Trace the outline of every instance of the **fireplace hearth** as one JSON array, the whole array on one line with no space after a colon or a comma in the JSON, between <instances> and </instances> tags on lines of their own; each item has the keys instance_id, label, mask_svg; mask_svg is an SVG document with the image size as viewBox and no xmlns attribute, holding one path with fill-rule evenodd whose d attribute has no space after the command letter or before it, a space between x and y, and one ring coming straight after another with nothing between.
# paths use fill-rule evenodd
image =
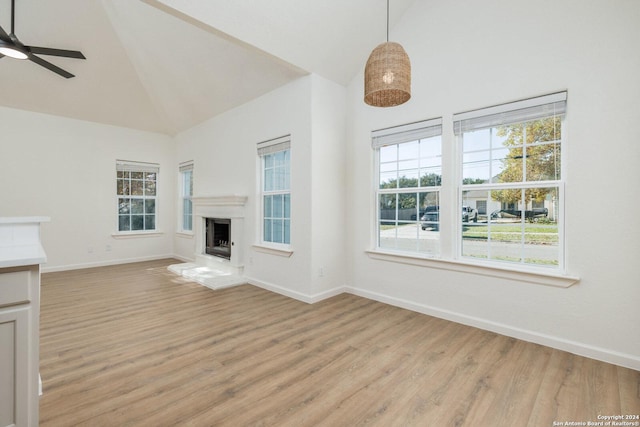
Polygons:
<instances>
[{"instance_id":1,"label":"fireplace hearth","mask_svg":"<svg viewBox=\"0 0 640 427\"><path fill-rule=\"evenodd\" d=\"M231 240L231 220L223 218L205 218L205 253L214 256L230 260L233 243Z\"/></svg>"}]
</instances>

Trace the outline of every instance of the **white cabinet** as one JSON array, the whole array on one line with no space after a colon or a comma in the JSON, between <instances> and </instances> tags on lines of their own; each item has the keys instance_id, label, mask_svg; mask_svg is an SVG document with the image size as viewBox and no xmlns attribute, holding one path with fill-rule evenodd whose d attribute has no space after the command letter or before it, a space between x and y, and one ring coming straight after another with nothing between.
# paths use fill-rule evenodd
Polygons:
<instances>
[{"instance_id":1,"label":"white cabinet","mask_svg":"<svg viewBox=\"0 0 640 427\"><path fill-rule=\"evenodd\" d=\"M39 319L40 295L40 264L47 260L40 243L39 232L40 223L49 219L28 217L30 218L0 218L0 426L33 427L38 426L39 400Z\"/></svg>"}]
</instances>

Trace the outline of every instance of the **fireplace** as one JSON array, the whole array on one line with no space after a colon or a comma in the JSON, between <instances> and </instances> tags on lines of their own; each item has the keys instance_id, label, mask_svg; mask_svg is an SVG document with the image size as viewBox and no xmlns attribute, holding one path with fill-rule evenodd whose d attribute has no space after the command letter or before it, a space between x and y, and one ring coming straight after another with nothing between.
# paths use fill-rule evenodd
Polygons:
<instances>
[{"instance_id":1,"label":"fireplace","mask_svg":"<svg viewBox=\"0 0 640 427\"><path fill-rule=\"evenodd\" d=\"M244 196L231 195L227 196L192 196L193 203L195 264L199 266L213 269L218 272L224 272L237 276L243 276L244 262L243 249L246 245L243 235L244 228L245 204L248 198Z\"/></svg>"},{"instance_id":2,"label":"fireplace","mask_svg":"<svg viewBox=\"0 0 640 427\"><path fill-rule=\"evenodd\" d=\"M205 253L214 256L231 260L231 251L233 243L231 240L231 219L213 218L205 218Z\"/></svg>"}]
</instances>

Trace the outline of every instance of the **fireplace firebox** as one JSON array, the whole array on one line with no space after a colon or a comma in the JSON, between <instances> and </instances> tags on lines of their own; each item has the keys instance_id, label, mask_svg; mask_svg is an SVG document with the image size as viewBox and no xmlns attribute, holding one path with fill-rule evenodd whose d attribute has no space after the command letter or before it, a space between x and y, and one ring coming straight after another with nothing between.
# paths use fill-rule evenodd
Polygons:
<instances>
[{"instance_id":1,"label":"fireplace firebox","mask_svg":"<svg viewBox=\"0 0 640 427\"><path fill-rule=\"evenodd\" d=\"M233 243L231 240L231 219L211 218L205 218L205 253L214 256L231 260L231 250Z\"/></svg>"}]
</instances>

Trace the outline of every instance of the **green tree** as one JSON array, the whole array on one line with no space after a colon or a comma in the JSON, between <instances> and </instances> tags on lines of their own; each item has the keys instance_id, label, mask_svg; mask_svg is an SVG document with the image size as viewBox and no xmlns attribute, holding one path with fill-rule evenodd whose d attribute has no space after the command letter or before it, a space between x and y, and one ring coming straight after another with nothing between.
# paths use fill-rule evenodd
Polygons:
<instances>
[{"instance_id":1,"label":"green tree","mask_svg":"<svg viewBox=\"0 0 640 427\"><path fill-rule=\"evenodd\" d=\"M502 172L497 176L497 181L506 183L513 182L554 180L560 177L560 147L561 129L560 118L552 117L518 124L498 127L497 135L505 139L503 143L504 147L510 147L508 155L502 160L503 166ZM492 198L497 201L510 204L518 203L521 199L521 190L517 189L491 191ZM525 201L543 201L552 189L544 188L525 189Z\"/></svg>"}]
</instances>

